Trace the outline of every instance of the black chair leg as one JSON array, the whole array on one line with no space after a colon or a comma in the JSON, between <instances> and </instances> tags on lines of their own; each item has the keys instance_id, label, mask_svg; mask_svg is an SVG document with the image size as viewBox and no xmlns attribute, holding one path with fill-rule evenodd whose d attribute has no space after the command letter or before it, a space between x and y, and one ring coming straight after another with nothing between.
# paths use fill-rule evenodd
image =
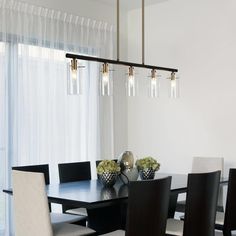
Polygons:
<instances>
[{"instance_id":1,"label":"black chair leg","mask_svg":"<svg viewBox=\"0 0 236 236\"><path fill-rule=\"evenodd\" d=\"M121 217L120 204L115 204L117 205L113 205L100 208L87 209L88 215L88 227L93 229L99 234L103 234L120 229L121 229L122 224L121 223ZM116 214L113 213L115 212Z\"/></svg>"},{"instance_id":2,"label":"black chair leg","mask_svg":"<svg viewBox=\"0 0 236 236\"><path fill-rule=\"evenodd\" d=\"M176 209L177 200L178 198L178 194L174 193L171 192L170 197L169 203L169 207L168 218L174 218L175 213Z\"/></svg>"},{"instance_id":3,"label":"black chair leg","mask_svg":"<svg viewBox=\"0 0 236 236\"><path fill-rule=\"evenodd\" d=\"M223 230L223 235L226 236L232 236L231 230Z\"/></svg>"}]
</instances>

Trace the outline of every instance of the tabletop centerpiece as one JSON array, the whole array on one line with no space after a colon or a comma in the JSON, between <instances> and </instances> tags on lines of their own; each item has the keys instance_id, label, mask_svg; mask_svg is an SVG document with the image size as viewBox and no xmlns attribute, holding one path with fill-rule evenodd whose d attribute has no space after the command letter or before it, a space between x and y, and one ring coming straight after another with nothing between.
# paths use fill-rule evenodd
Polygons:
<instances>
[{"instance_id":1,"label":"tabletop centerpiece","mask_svg":"<svg viewBox=\"0 0 236 236\"><path fill-rule=\"evenodd\" d=\"M119 174L120 174L120 166L115 161L111 160L104 160L100 162L97 167L97 171L98 177L101 182L104 186L105 187L112 187L115 183Z\"/></svg>"},{"instance_id":2,"label":"tabletop centerpiece","mask_svg":"<svg viewBox=\"0 0 236 236\"><path fill-rule=\"evenodd\" d=\"M160 163L156 162L158 161L152 157L148 156L141 159L139 159L136 161L136 165L138 169L140 176L140 177L142 180L149 179L153 179L155 175L155 171L159 170L160 166Z\"/></svg>"},{"instance_id":3,"label":"tabletop centerpiece","mask_svg":"<svg viewBox=\"0 0 236 236\"><path fill-rule=\"evenodd\" d=\"M118 161L119 164L121 169L121 173L120 177L122 181L124 184L128 184L130 180L131 181L136 181L138 178L138 171L136 166L135 165L135 159L134 154L130 151L125 151L119 156Z\"/></svg>"}]
</instances>

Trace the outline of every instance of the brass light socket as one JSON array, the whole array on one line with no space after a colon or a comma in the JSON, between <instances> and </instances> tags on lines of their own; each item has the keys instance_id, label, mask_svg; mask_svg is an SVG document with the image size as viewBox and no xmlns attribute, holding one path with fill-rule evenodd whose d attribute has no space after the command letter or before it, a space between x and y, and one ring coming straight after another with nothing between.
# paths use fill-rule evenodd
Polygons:
<instances>
[{"instance_id":1,"label":"brass light socket","mask_svg":"<svg viewBox=\"0 0 236 236\"><path fill-rule=\"evenodd\" d=\"M71 69L72 71L76 71L78 68L78 64L77 59L73 58L71 61Z\"/></svg>"},{"instance_id":2,"label":"brass light socket","mask_svg":"<svg viewBox=\"0 0 236 236\"><path fill-rule=\"evenodd\" d=\"M170 79L172 80L172 81L176 79L175 72L172 72L171 75Z\"/></svg>"},{"instance_id":3,"label":"brass light socket","mask_svg":"<svg viewBox=\"0 0 236 236\"><path fill-rule=\"evenodd\" d=\"M157 70L156 69L152 69L151 72L151 79L156 79L157 74Z\"/></svg>"},{"instance_id":4,"label":"brass light socket","mask_svg":"<svg viewBox=\"0 0 236 236\"><path fill-rule=\"evenodd\" d=\"M108 74L109 72L109 67L108 63L104 63L102 66L102 73L104 74Z\"/></svg>"},{"instance_id":5,"label":"brass light socket","mask_svg":"<svg viewBox=\"0 0 236 236\"><path fill-rule=\"evenodd\" d=\"M129 69L128 73L129 77L134 76L134 67L130 66Z\"/></svg>"}]
</instances>

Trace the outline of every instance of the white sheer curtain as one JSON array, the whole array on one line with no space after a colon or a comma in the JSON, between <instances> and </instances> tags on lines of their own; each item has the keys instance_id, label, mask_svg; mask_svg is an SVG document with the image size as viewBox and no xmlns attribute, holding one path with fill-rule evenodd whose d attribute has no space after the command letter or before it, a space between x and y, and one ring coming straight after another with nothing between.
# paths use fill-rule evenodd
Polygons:
<instances>
[{"instance_id":1,"label":"white sheer curtain","mask_svg":"<svg viewBox=\"0 0 236 236\"><path fill-rule=\"evenodd\" d=\"M68 162L90 160L93 168L93 177L95 177L95 160L103 158L113 158L113 115L112 98L100 98L98 91L100 67L97 63L83 62L85 66L82 72L83 76L83 95L77 96L67 96L67 65L68 61L65 57L65 52L72 52L104 57L112 59L113 47L113 28L106 23L72 15L16 1L0 0L0 156L1 169L0 174L0 187L2 188L8 185L11 166L46 163L50 165L51 182L58 180L57 164L61 162ZM0 192L0 230L6 235L10 235L5 226L8 211L4 195Z\"/></svg>"},{"instance_id":2,"label":"white sheer curtain","mask_svg":"<svg viewBox=\"0 0 236 236\"><path fill-rule=\"evenodd\" d=\"M5 87L6 83L3 78L4 78L5 74L6 52L6 48L5 44L0 42L0 94L0 135L1 133L0 140L0 236L4 231L4 226L6 221L5 216L6 208L5 199L3 194L1 190L4 186L6 178L6 147L6 141L7 141L4 136L1 135L5 134L6 127L4 126L7 125L5 118L6 117L2 114L6 111L6 105L5 107L6 102L6 98L5 93L6 95L6 91Z\"/></svg>"}]
</instances>

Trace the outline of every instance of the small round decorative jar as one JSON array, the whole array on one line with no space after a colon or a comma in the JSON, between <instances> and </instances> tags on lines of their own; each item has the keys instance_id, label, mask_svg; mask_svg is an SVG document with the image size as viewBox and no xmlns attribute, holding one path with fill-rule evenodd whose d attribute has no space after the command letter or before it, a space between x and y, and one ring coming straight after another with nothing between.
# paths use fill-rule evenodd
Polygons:
<instances>
[{"instance_id":1,"label":"small round decorative jar","mask_svg":"<svg viewBox=\"0 0 236 236\"><path fill-rule=\"evenodd\" d=\"M139 171L140 175L140 177L142 180L153 179L154 179L155 173L155 171L151 168L146 168L148 169L144 169Z\"/></svg>"},{"instance_id":2,"label":"small round decorative jar","mask_svg":"<svg viewBox=\"0 0 236 236\"><path fill-rule=\"evenodd\" d=\"M99 174L98 173L99 179L105 188L106 187L112 187L116 182L118 174L115 172L111 173L113 172L103 172L105 173Z\"/></svg>"}]
</instances>

